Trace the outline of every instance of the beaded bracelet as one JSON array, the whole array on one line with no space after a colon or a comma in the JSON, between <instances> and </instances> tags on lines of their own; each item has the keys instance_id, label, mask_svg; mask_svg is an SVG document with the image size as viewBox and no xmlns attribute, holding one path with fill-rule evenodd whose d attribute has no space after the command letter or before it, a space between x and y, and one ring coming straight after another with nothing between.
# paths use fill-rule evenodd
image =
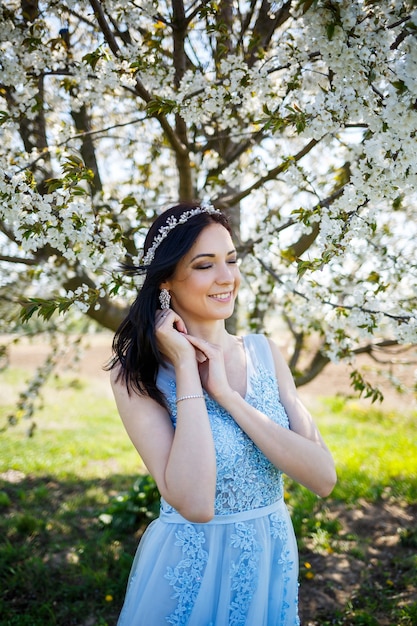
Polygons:
<instances>
[{"instance_id":1,"label":"beaded bracelet","mask_svg":"<svg viewBox=\"0 0 417 626\"><path fill-rule=\"evenodd\" d=\"M204 395L202 394L192 394L190 395L185 395L180 397L176 399L176 403L178 403L184 400L191 399L204 398Z\"/></svg>"}]
</instances>

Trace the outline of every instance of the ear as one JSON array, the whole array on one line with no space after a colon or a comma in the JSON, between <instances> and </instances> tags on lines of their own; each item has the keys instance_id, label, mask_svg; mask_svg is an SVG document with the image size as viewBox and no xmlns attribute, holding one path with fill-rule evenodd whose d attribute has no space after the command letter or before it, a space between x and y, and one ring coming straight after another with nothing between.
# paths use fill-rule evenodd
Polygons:
<instances>
[{"instance_id":1,"label":"ear","mask_svg":"<svg viewBox=\"0 0 417 626\"><path fill-rule=\"evenodd\" d=\"M160 283L159 288L160 290L165 289L170 290L170 281L165 281L162 283Z\"/></svg>"}]
</instances>

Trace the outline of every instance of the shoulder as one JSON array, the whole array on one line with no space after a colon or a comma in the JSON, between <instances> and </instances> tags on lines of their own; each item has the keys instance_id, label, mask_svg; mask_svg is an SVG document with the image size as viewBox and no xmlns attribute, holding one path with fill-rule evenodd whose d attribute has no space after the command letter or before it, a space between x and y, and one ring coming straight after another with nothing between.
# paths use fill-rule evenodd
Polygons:
<instances>
[{"instance_id":1,"label":"shoulder","mask_svg":"<svg viewBox=\"0 0 417 626\"><path fill-rule=\"evenodd\" d=\"M275 367L282 376L289 377L293 380L293 378L287 363L282 353L277 344L273 340L268 337L264 337L268 343L273 359L274 359Z\"/></svg>"},{"instance_id":2,"label":"shoulder","mask_svg":"<svg viewBox=\"0 0 417 626\"><path fill-rule=\"evenodd\" d=\"M270 349L273 356L274 360L280 367L289 371L289 368L280 348L278 347L277 343L268 337L265 337Z\"/></svg>"},{"instance_id":3,"label":"shoulder","mask_svg":"<svg viewBox=\"0 0 417 626\"><path fill-rule=\"evenodd\" d=\"M130 390L128 389L124 375L124 371L120 363L116 363L110 371L110 382L112 390L116 400L125 396L130 396L131 394Z\"/></svg>"},{"instance_id":4,"label":"shoulder","mask_svg":"<svg viewBox=\"0 0 417 626\"><path fill-rule=\"evenodd\" d=\"M122 369L120 363L116 363L110 370L110 382L113 389L116 386L120 379L122 373Z\"/></svg>"},{"instance_id":5,"label":"shoulder","mask_svg":"<svg viewBox=\"0 0 417 626\"><path fill-rule=\"evenodd\" d=\"M276 376L280 390L280 392L283 402L293 399L297 396L296 387L292 373L281 351L276 343L268 337L267 340L273 358Z\"/></svg>"},{"instance_id":6,"label":"shoulder","mask_svg":"<svg viewBox=\"0 0 417 626\"><path fill-rule=\"evenodd\" d=\"M273 340L268 338L267 340L269 344L274 361L275 369L275 373L280 391L281 400L287 410L288 411L293 404L299 401L294 379L290 369L281 351L277 345Z\"/></svg>"},{"instance_id":7,"label":"shoulder","mask_svg":"<svg viewBox=\"0 0 417 626\"><path fill-rule=\"evenodd\" d=\"M272 357L274 365L274 369L283 370L289 373L289 368L277 344L271 339L262 333L253 333L244 337L245 345L250 349L255 351L259 354L263 354L268 357Z\"/></svg>"},{"instance_id":8,"label":"shoulder","mask_svg":"<svg viewBox=\"0 0 417 626\"><path fill-rule=\"evenodd\" d=\"M145 393L141 393L126 384L123 368L118 363L110 372L110 381L112 390L120 416L125 424L131 421L145 423L148 419L152 420L160 416L166 417L167 411L157 402Z\"/></svg>"}]
</instances>

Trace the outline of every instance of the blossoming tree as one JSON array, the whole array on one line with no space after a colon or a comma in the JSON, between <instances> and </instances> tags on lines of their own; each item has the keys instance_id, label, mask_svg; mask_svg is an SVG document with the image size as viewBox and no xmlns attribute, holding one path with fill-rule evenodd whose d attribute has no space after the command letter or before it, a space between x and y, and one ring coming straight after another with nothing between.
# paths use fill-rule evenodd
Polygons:
<instances>
[{"instance_id":1,"label":"blossoming tree","mask_svg":"<svg viewBox=\"0 0 417 626\"><path fill-rule=\"evenodd\" d=\"M280 0L88 0L5 0L0 8L0 163L0 302L3 332L15 329L18 321L39 318L50 322L75 307L107 328L115 330L137 285L117 271L120 261L140 262L142 235L156 211L179 199L207 198L230 215L238 241L245 284L238 324L269 330L278 318L287 324L294 341L290 364L300 385L312 379L328 362L393 345L417 344L416 299L416 249L417 13L414 1ZM378 396L352 364L354 385L374 397ZM310 336L315 335L315 352L309 359L301 358Z\"/></svg>"}]
</instances>

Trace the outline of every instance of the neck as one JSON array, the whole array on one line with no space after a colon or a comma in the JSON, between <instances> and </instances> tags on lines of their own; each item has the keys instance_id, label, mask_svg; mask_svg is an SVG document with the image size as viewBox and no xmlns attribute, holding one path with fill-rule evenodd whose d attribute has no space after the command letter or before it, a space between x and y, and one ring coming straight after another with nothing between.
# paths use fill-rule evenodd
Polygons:
<instances>
[{"instance_id":1,"label":"neck","mask_svg":"<svg viewBox=\"0 0 417 626\"><path fill-rule=\"evenodd\" d=\"M203 339L211 343L222 346L224 348L226 346L230 336L225 327L224 320L217 320L213 322L207 322L203 323L193 322L187 323L187 320L184 320L187 330L189 334Z\"/></svg>"}]
</instances>

